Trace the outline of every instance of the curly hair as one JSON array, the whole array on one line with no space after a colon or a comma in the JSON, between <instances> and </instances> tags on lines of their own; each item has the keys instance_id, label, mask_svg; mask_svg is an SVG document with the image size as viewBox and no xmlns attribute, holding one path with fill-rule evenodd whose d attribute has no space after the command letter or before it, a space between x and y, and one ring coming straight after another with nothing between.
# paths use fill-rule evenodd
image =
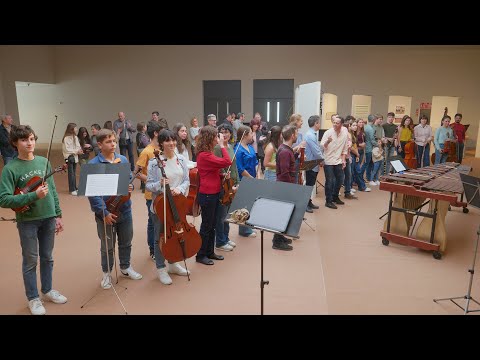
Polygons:
<instances>
[{"instance_id":1,"label":"curly hair","mask_svg":"<svg viewBox=\"0 0 480 360\"><path fill-rule=\"evenodd\" d=\"M204 151L208 152L212 152L214 147L214 140L218 133L216 128L210 125L206 125L201 128L199 132L199 135L196 141L195 147L195 151L197 155Z\"/></svg>"}]
</instances>

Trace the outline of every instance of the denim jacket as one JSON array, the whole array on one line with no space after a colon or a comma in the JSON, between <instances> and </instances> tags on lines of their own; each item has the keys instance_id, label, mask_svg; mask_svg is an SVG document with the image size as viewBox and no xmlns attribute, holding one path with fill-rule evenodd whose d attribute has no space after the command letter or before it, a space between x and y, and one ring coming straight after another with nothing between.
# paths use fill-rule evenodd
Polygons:
<instances>
[{"instance_id":1,"label":"denim jacket","mask_svg":"<svg viewBox=\"0 0 480 360\"><path fill-rule=\"evenodd\" d=\"M148 164L147 177L146 185L145 186L147 191L152 192L152 202L150 210L153 213L155 213L154 204L156 197L163 193L163 187L161 181L163 177L158 165L156 158L151 158ZM177 187L186 197L188 194L190 184L189 175L189 171L186 159L181 155L176 155L183 170L183 178L181 184Z\"/></svg>"}]
</instances>

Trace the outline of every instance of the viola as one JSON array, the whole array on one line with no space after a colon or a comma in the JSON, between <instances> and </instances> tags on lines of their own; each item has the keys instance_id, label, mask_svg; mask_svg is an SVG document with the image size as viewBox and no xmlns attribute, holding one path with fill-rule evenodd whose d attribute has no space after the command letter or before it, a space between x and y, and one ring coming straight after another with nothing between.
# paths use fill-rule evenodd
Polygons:
<instances>
[{"instance_id":1,"label":"viola","mask_svg":"<svg viewBox=\"0 0 480 360\"><path fill-rule=\"evenodd\" d=\"M186 218L188 201L186 197L182 194L173 197L169 184L165 184L163 193L155 198L153 205L157 216L163 222L164 228L164 232L160 235L159 246L165 259L172 263L184 260L193 256L198 253L202 243L201 238L194 225L187 222ZM167 179L163 165L163 161L160 157L160 152L155 150L154 155L157 161L158 166L161 171L163 178Z\"/></svg>"},{"instance_id":2,"label":"viola","mask_svg":"<svg viewBox=\"0 0 480 360\"><path fill-rule=\"evenodd\" d=\"M201 212L201 208L198 203L198 199L197 197L200 184L200 180L197 168L193 168L189 170L189 177L190 183L189 192L187 198L187 215L195 217L199 216Z\"/></svg>"},{"instance_id":3,"label":"viola","mask_svg":"<svg viewBox=\"0 0 480 360\"><path fill-rule=\"evenodd\" d=\"M128 201L131 197L131 193L130 192L126 195L122 195L112 196L108 198L105 202L107 210L118 217L120 214L120 209L122 205ZM142 170L140 167L137 172L135 172L132 178L129 183L129 185L133 183L133 182L138 176Z\"/></svg>"},{"instance_id":4,"label":"viola","mask_svg":"<svg viewBox=\"0 0 480 360\"><path fill-rule=\"evenodd\" d=\"M56 173L61 172L65 172L67 168L67 164L65 164L57 167L47 175L43 178L38 176L33 177L27 182L26 186L21 189L17 187L14 192L14 195L23 194L27 194L27 193L36 191L42 184L48 178ZM13 208L11 209L17 213L22 213L27 211L30 209L30 205L26 205L19 208Z\"/></svg>"},{"instance_id":5,"label":"viola","mask_svg":"<svg viewBox=\"0 0 480 360\"><path fill-rule=\"evenodd\" d=\"M225 176L222 182L222 187L223 193L221 199L220 198L220 203L225 206L229 206L232 202L235 195L233 188L235 184L234 185L234 180L230 177L227 179ZM241 145L240 144L246 132L247 131L244 131L238 145L233 157L231 161L232 161L232 165L229 166L226 172L226 173L230 172L231 167L233 164L235 160L236 154Z\"/></svg>"}]
</instances>

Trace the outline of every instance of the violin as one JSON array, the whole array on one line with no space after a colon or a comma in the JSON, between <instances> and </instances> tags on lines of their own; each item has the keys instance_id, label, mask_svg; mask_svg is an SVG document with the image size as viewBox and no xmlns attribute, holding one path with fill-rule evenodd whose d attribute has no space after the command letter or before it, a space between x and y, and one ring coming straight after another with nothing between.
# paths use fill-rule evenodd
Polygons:
<instances>
[{"instance_id":1,"label":"violin","mask_svg":"<svg viewBox=\"0 0 480 360\"><path fill-rule=\"evenodd\" d=\"M299 169L298 184L303 185L304 181L303 180L303 171L301 170L304 166L305 158L305 149L304 147L300 147L300 152Z\"/></svg>"},{"instance_id":2,"label":"violin","mask_svg":"<svg viewBox=\"0 0 480 360\"><path fill-rule=\"evenodd\" d=\"M107 210L118 217L120 214L120 210L121 206L131 198L131 194L130 192L126 195L122 195L112 196L108 198L105 202ZM134 174L132 178L129 183L129 185L133 183L133 182L138 176L142 170L140 167Z\"/></svg>"},{"instance_id":3,"label":"violin","mask_svg":"<svg viewBox=\"0 0 480 360\"><path fill-rule=\"evenodd\" d=\"M232 202L235 195L235 193L233 190L234 184L234 180L230 177L227 179L225 176L222 182L222 188L223 192L222 196L220 200L220 203L225 206L229 206ZM226 172L226 174L230 172L231 167L233 164L235 160L236 154L239 149L241 145L240 144L246 132L247 131L244 131L238 145L236 150L232 159L232 163L228 168Z\"/></svg>"},{"instance_id":4,"label":"violin","mask_svg":"<svg viewBox=\"0 0 480 360\"><path fill-rule=\"evenodd\" d=\"M194 225L187 222L186 218L188 201L186 197L182 194L173 197L169 184L165 184L163 193L156 197L153 204L157 217L163 222L164 228L164 232L160 235L159 244L160 249L165 259L172 263L182 261L195 255L200 249L202 244L202 240ZM160 157L160 152L155 150L154 155L157 161L158 166L161 171L163 178L167 179L163 165L163 161Z\"/></svg>"},{"instance_id":5,"label":"violin","mask_svg":"<svg viewBox=\"0 0 480 360\"><path fill-rule=\"evenodd\" d=\"M27 182L26 186L21 189L17 187L14 192L14 195L25 194L36 191L45 181L48 178L56 173L61 172L65 172L67 168L67 164L65 164L57 167L47 175L43 178L38 176L33 177ZM11 209L17 213L24 213L30 209L30 205L26 205L19 208L13 208Z\"/></svg>"},{"instance_id":6,"label":"violin","mask_svg":"<svg viewBox=\"0 0 480 360\"><path fill-rule=\"evenodd\" d=\"M195 217L199 216L201 212L201 208L198 203L198 199L197 197L200 184L200 179L198 173L198 168L193 168L189 170L189 177L190 183L189 192L187 198L187 215Z\"/></svg>"}]
</instances>

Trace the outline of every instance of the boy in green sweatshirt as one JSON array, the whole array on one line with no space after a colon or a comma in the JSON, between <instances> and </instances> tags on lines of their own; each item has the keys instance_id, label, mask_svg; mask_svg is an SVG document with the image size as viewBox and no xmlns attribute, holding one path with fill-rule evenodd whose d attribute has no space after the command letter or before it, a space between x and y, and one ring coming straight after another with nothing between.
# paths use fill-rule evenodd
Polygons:
<instances>
[{"instance_id":1,"label":"boy in green sweatshirt","mask_svg":"<svg viewBox=\"0 0 480 360\"><path fill-rule=\"evenodd\" d=\"M45 182L34 191L14 195L16 187L23 189L32 178L36 176L43 178L47 174L51 173L51 166L47 159L34 154L35 145L37 137L30 126L20 125L10 131L10 142L18 151L18 157L9 162L2 171L0 185L0 208L21 208L26 205L30 208L23 212L16 212L17 229L19 233L23 259L22 268L24 283L29 309L33 315L44 315L46 311L38 294L36 269L38 259L40 255L40 267L41 289L43 299L62 304L68 299L57 291L52 289L53 251L55 235L63 231L62 215L59 203L53 176L48 177Z\"/></svg>"}]
</instances>

